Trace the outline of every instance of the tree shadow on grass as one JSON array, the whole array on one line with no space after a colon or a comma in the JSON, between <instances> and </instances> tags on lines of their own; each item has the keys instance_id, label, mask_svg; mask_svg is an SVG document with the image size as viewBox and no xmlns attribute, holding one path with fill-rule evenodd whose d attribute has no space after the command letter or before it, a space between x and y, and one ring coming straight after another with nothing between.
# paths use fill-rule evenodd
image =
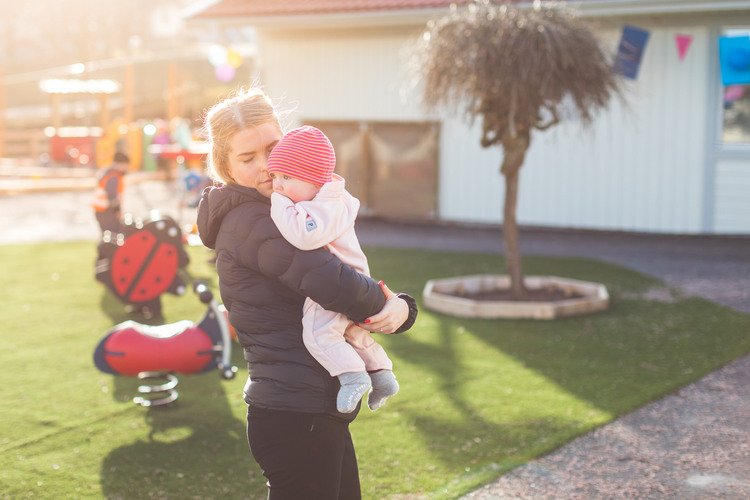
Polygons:
<instances>
[{"instance_id":1,"label":"tree shadow on grass","mask_svg":"<svg viewBox=\"0 0 750 500\"><path fill-rule=\"evenodd\" d=\"M443 401L437 403L441 408L435 412L419 403L400 404L398 412L412 422L414 430L422 435L422 441L429 446L430 457L443 462L448 468L470 476L489 463L493 464L493 475L509 470L544 452L548 452L581 433L581 422L573 418L566 418L559 415L540 415L532 417L494 419L476 398L471 398L466 389L468 366L473 360L459 357L461 337L455 333L464 324L462 320L448 318L439 322L438 341L427 345L406 334L389 344L388 351L416 366L432 381L431 386ZM412 470L403 472L407 476L429 470L430 464L416 464ZM404 381L405 387L417 381ZM497 387L498 398L503 394Z\"/></svg>"},{"instance_id":2,"label":"tree shadow on grass","mask_svg":"<svg viewBox=\"0 0 750 500\"><path fill-rule=\"evenodd\" d=\"M471 329L473 334L487 344L512 357L530 369L556 384L568 393L598 409L614 415L620 415L637 408L709 373L746 352L749 344L745 337L749 322L733 312L701 299L689 299L684 302L667 303L647 300L624 300L615 295L608 311L591 315L558 319L550 322L520 321L504 321L502 331L496 331L488 325L477 324Z\"/></svg>"},{"instance_id":3,"label":"tree shadow on grass","mask_svg":"<svg viewBox=\"0 0 750 500\"><path fill-rule=\"evenodd\" d=\"M558 275L606 284L610 296L610 308L606 311L589 315L561 318L549 321L533 320L488 320L460 318L434 313L441 328L447 326L452 336L459 327L498 351L511 356L524 366L542 375L569 393L603 411L619 415L700 377L746 353L750 344L747 339L748 317L703 299L675 296L669 302L641 296L654 287L667 287L660 281L617 265L584 258L530 257L523 261L529 275ZM392 281L393 289L409 288L416 291L430 278L492 272L502 274L497 256L481 254L460 254L445 252L404 252L412 264L409 275L394 274L385 278ZM401 268L385 259L377 264L387 272ZM401 342L394 342L392 348L399 349Z\"/></svg>"}]
</instances>

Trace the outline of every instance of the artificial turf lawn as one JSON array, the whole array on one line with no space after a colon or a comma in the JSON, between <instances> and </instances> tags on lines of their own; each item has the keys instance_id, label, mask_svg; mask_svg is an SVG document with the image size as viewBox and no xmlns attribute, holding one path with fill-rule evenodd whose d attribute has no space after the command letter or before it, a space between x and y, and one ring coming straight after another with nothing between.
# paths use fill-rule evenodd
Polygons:
<instances>
[{"instance_id":1,"label":"artificial turf lawn","mask_svg":"<svg viewBox=\"0 0 750 500\"><path fill-rule=\"evenodd\" d=\"M531 459L547 453L594 428L686 384L749 352L750 317L699 298L683 297L660 282L617 266L584 259L528 257L524 261L526 274L555 275L605 283L613 300L608 312L552 321L459 319L421 310L416 326L407 334L377 337L393 360L402 391L375 413L364 408L351 428L357 449L364 498L454 498ZM0 246L3 281L0 314L0 358L4 382L0 387L0 498L74 498L265 499L265 481L253 461L245 439L245 406L242 400L244 362L239 347L232 354L241 374L233 381L223 381L216 372L180 377L178 402L168 407L145 409L131 403L138 381L99 373L92 364L93 349L110 326L130 318L121 303L93 278L94 244L72 243ZM410 293L421 302L421 289L429 278L503 271L502 257L497 255L366 248L374 278L385 280L392 290ZM165 322L200 319L205 309L192 292L180 297L163 296ZM216 279L204 248L190 248L189 278L204 278L216 290ZM647 297L671 295L672 301L655 301ZM655 288L666 290L665 294L644 294Z\"/></svg>"}]
</instances>

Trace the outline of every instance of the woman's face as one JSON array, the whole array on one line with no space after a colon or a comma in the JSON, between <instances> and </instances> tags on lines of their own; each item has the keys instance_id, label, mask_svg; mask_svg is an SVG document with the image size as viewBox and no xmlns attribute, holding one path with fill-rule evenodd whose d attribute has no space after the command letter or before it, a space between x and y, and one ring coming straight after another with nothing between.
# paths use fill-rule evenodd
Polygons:
<instances>
[{"instance_id":1,"label":"woman's face","mask_svg":"<svg viewBox=\"0 0 750 500\"><path fill-rule=\"evenodd\" d=\"M283 136L277 122L267 122L256 126L248 127L233 136L229 144L229 162L231 175L237 184L254 189L269 198L273 191L273 183L266 169L268 156L271 151Z\"/></svg>"}]
</instances>

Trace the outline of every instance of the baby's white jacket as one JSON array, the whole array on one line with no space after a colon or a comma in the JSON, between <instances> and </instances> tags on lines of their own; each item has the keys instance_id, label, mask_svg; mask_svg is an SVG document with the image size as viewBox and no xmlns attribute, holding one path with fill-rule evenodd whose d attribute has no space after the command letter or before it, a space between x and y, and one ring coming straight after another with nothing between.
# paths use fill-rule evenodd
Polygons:
<instances>
[{"instance_id":1,"label":"baby's white jacket","mask_svg":"<svg viewBox=\"0 0 750 500\"><path fill-rule=\"evenodd\" d=\"M313 200L294 203L288 198L275 192L271 195L271 217L284 238L300 250L310 250L325 247L342 261L369 277L369 269L366 257L362 251L355 233L354 225L360 205L359 200L350 194L345 188L345 181L340 175L333 174L333 180L323 185Z\"/></svg>"}]
</instances>

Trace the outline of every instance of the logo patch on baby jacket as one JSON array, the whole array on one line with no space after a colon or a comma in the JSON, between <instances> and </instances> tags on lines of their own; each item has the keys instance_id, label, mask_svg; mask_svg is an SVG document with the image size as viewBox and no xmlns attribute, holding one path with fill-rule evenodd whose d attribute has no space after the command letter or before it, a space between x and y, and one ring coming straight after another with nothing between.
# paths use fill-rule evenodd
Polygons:
<instances>
[{"instance_id":1,"label":"logo patch on baby jacket","mask_svg":"<svg viewBox=\"0 0 750 500\"><path fill-rule=\"evenodd\" d=\"M317 228L317 225L313 219L308 217L305 224L307 231L309 232Z\"/></svg>"}]
</instances>

